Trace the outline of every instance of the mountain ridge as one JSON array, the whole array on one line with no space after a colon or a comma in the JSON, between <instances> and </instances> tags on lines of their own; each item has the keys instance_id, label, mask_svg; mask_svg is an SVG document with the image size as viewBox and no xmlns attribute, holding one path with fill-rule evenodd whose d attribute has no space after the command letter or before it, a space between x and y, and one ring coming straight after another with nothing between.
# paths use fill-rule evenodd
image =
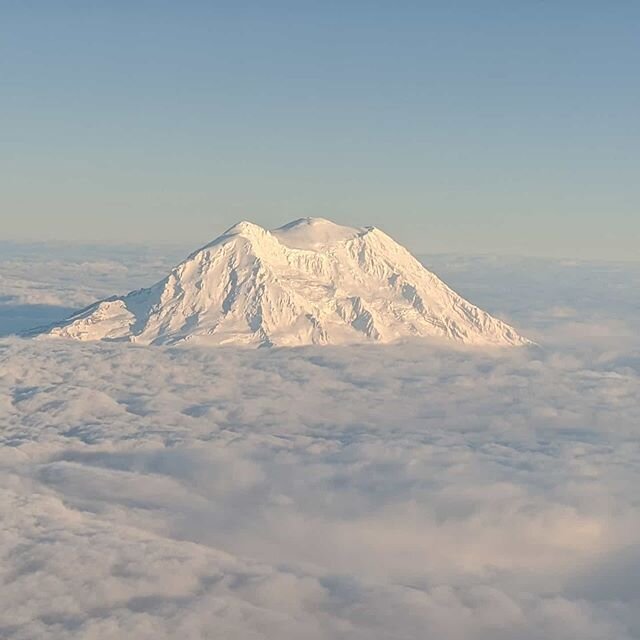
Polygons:
<instances>
[{"instance_id":1,"label":"mountain ridge","mask_svg":"<svg viewBox=\"0 0 640 640\"><path fill-rule=\"evenodd\" d=\"M271 231L244 220L188 256L152 287L101 300L65 320L42 331L44 335L82 340L116 340L147 344L171 344L190 342L216 345L231 344L250 346L292 346L310 344L346 344L362 342L390 342L412 337L443 337L463 344L510 346L530 344L512 328L459 296L400 245L377 227L347 227L322 218L300 218Z\"/></svg>"}]
</instances>

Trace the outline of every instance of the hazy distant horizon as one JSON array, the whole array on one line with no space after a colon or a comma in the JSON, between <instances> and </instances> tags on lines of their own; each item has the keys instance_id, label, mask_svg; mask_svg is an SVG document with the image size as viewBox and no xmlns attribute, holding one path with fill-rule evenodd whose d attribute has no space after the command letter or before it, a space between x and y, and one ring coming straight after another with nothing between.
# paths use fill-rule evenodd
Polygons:
<instances>
[{"instance_id":1,"label":"hazy distant horizon","mask_svg":"<svg viewBox=\"0 0 640 640\"><path fill-rule=\"evenodd\" d=\"M51 250L66 249L77 251L93 249L116 254L121 250L160 251L164 250L178 258L184 257L197 248L203 246L223 233L234 223L224 226L216 225L214 232L202 237L178 241L169 239L150 241L141 239L125 240L108 238L92 240L79 238L75 239L42 239L22 237L0 239L0 247L13 247L17 251L26 251L40 247L46 247ZM471 247L467 249L455 249L449 246L426 247L422 248L409 238L404 244L418 259L427 259L431 256L449 256L475 258L496 258L532 260L541 260L612 264L620 263L629 264L640 263L640 254L636 252L618 255L586 255L579 250L556 253L551 252L545 253L542 247L539 253L529 252L522 252L507 246L485 251L475 250ZM399 237L387 226L380 226L382 230L396 239Z\"/></svg>"}]
</instances>

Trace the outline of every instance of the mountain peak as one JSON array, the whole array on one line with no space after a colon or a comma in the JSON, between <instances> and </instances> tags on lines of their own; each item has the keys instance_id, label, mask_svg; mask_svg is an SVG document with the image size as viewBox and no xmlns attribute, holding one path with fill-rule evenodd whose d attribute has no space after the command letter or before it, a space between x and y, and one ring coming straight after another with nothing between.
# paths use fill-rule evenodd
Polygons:
<instances>
[{"instance_id":1,"label":"mountain peak","mask_svg":"<svg viewBox=\"0 0 640 640\"><path fill-rule=\"evenodd\" d=\"M244 220L235 224L224 232L223 236L243 234L259 233L264 233L267 231L262 227L249 221Z\"/></svg>"},{"instance_id":2,"label":"mountain peak","mask_svg":"<svg viewBox=\"0 0 640 640\"><path fill-rule=\"evenodd\" d=\"M288 229L300 226L310 226L331 225L336 224L326 218L320 217L307 217L309 216L296 219L287 223L278 229Z\"/></svg>"},{"instance_id":3,"label":"mountain peak","mask_svg":"<svg viewBox=\"0 0 640 640\"><path fill-rule=\"evenodd\" d=\"M220 241L239 236L247 238L260 238L265 236L269 231L258 225L248 221L240 221L228 229L220 236L210 243L212 245L219 243Z\"/></svg>"},{"instance_id":4,"label":"mountain peak","mask_svg":"<svg viewBox=\"0 0 640 640\"><path fill-rule=\"evenodd\" d=\"M318 217L305 217L293 221L274 230L273 233L281 243L291 248L312 250L333 245L342 242L364 235L370 228L359 228L341 225L327 219Z\"/></svg>"},{"instance_id":5,"label":"mountain peak","mask_svg":"<svg viewBox=\"0 0 640 640\"><path fill-rule=\"evenodd\" d=\"M390 342L406 338L439 337L465 344L503 346L529 344L514 329L458 296L400 245L373 227L347 227L323 218L300 218L271 231L244 220L225 231L221 236L177 265L166 278L147 289L101 301L45 331L46 335L86 340L122 340L146 344L170 344L188 341L216 345L291 346L309 344L344 344L358 342Z\"/></svg>"}]
</instances>

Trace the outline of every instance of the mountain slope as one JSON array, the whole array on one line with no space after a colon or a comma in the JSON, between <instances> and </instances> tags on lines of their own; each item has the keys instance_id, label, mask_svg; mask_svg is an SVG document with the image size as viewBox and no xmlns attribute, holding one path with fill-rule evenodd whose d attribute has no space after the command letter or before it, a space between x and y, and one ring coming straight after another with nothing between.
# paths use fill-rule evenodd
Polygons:
<instances>
[{"instance_id":1,"label":"mountain slope","mask_svg":"<svg viewBox=\"0 0 640 640\"><path fill-rule=\"evenodd\" d=\"M124 340L144 344L172 344L185 341L210 344L270 345L341 344L372 341L389 342L408 337L442 337L466 344L506 346L529 343L512 328L461 298L387 235L374 227L356 228L341 226L320 218L302 218L271 232L247 221L238 224L176 266L167 277L151 287L101 301L43 332L47 335L84 340Z\"/></svg>"}]
</instances>

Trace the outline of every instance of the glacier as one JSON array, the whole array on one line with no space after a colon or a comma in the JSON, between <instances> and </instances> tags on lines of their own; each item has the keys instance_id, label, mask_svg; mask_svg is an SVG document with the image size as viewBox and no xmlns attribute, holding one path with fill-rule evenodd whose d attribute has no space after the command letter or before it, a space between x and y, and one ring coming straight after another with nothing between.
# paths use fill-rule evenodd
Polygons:
<instances>
[{"instance_id":1,"label":"glacier","mask_svg":"<svg viewBox=\"0 0 640 640\"><path fill-rule=\"evenodd\" d=\"M240 222L181 262L164 278L151 287L98 301L62 322L37 332L42 335L80 340L127 341L145 345L189 343L214 345L271 346L333 345L375 342L388 343L414 338L444 338L460 344L484 346L523 346L531 343L513 328L465 300L425 267L412 254L377 227L346 227L323 218L302 218L270 231L250 222Z\"/></svg>"}]
</instances>

